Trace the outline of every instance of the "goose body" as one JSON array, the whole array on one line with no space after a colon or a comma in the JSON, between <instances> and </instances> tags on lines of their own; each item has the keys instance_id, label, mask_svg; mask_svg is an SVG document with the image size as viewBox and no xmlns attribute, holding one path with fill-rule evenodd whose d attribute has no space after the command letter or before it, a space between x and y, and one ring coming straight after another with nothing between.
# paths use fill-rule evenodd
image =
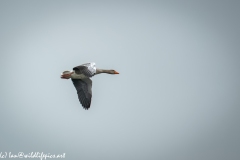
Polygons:
<instances>
[{"instance_id":1,"label":"goose body","mask_svg":"<svg viewBox=\"0 0 240 160\"><path fill-rule=\"evenodd\" d=\"M92 81L90 78L97 74L103 73L114 74L120 74L114 70L109 70L97 69L94 62L90 63L87 63L74 67L72 71L64 71L61 76L62 79L67 79L71 78L74 85L77 91L78 97L78 98L84 109L89 109L91 104L92 94Z\"/></svg>"}]
</instances>

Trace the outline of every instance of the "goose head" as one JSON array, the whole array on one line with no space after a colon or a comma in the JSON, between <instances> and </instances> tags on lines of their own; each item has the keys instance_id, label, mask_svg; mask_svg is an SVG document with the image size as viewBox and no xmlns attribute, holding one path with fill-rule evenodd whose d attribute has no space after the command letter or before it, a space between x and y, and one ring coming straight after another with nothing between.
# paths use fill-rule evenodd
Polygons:
<instances>
[{"instance_id":1,"label":"goose head","mask_svg":"<svg viewBox=\"0 0 240 160\"><path fill-rule=\"evenodd\" d=\"M109 74L118 74L120 73L114 70L109 70Z\"/></svg>"}]
</instances>

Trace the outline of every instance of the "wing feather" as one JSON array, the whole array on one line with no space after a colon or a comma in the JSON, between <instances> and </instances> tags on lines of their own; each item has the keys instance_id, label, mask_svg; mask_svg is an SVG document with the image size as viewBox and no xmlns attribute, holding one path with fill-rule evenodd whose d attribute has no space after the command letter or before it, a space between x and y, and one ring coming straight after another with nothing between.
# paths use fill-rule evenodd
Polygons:
<instances>
[{"instance_id":1,"label":"wing feather","mask_svg":"<svg viewBox=\"0 0 240 160\"><path fill-rule=\"evenodd\" d=\"M78 97L78 98L84 109L89 109L91 104L92 93L91 89L92 91L92 81L88 78L84 79L72 79L72 81L77 91Z\"/></svg>"},{"instance_id":2,"label":"wing feather","mask_svg":"<svg viewBox=\"0 0 240 160\"><path fill-rule=\"evenodd\" d=\"M87 64L83 64L79 66L74 67L73 70L74 70L76 74L83 74L88 77L91 77L95 75L96 71L95 63L85 63Z\"/></svg>"}]
</instances>

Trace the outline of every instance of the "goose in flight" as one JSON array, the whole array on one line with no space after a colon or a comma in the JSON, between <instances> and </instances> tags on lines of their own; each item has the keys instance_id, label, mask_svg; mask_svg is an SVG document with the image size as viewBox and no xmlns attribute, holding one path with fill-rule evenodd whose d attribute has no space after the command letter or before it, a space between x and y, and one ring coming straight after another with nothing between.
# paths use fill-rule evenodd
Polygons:
<instances>
[{"instance_id":1,"label":"goose in flight","mask_svg":"<svg viewBox=\"0 0 240 160\"><path fill-rule=\"evenodd\" d=\"M65 71L61 74L61 78L63 79L67 79L71 78L74 86L75 86L76 90L77 90L78 98L84 109L88 110L90 108L92 95L92 82L90 78L95 75L98 74L102 73L113 74L119 74L117 71L113 70L109 70L99 69L95 67L95 63L91 62L93 63L89 63L83 64L79 66L74 67L72 71Z\"/></svg>"}]
</instances>

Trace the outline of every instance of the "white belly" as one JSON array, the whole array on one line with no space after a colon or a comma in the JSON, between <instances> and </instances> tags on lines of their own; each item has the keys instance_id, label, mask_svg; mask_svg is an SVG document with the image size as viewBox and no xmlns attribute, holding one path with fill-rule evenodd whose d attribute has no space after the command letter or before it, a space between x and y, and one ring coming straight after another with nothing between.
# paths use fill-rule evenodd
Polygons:
<instances>
[{"instance_id":1,"label":"white belly","mask_svg":"<svg viewBox=\"0 0 240 160\"><path fill-rule=\"evenodd\" d=\"M72 79L83 79L88 78L88 77L82 74L77 74L73 73L71 76Z\"/></svg>"}]
</instances>

